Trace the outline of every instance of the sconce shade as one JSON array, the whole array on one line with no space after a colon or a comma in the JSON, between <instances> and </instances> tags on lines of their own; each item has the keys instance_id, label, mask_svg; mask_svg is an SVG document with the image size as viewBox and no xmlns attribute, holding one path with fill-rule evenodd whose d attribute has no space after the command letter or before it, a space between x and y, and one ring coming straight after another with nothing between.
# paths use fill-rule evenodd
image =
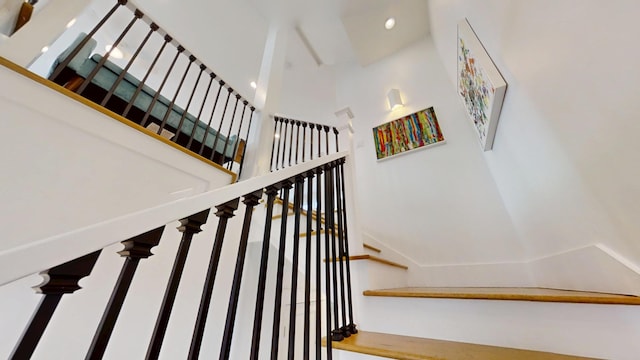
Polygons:
<instances>
[{"instance_id":1,"label":"sconce shade","mask_svg":"<svg viewBox=\"0 0 640 360\"><path fill-rule=\"evenodd\" d=\"M390 110L394 110L399 107L402 107L403 105L402 99L400 93L401 92L397 89L391 89L387 95L389 103Z\"/></svg>"}]
</instances>

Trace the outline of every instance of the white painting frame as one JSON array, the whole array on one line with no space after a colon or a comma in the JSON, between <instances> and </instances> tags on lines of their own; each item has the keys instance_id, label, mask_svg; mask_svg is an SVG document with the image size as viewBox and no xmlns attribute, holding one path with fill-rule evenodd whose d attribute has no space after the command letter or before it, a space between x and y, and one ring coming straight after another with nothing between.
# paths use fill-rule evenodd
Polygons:
<instances>
[{"instance_id":1,"label":"white painting frame","mask_svg":"<svg viewBox=\"0 0 640 360\"><path fill-rule=\"evenodd\" d=\"M462 101L468 116L471 121L478 136L481 147L485 152L492 149L498 122L507 86L506 82L484 48L467 20L463 19L458 23L457 50L457 92Z\"/></svg>"}]
</instances>

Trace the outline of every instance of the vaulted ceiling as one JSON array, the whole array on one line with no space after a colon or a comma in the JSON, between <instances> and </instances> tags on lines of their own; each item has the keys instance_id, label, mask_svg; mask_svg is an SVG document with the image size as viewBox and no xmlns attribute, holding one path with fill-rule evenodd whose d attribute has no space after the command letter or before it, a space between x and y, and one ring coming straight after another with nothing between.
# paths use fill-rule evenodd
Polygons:
<instances>
[{"instance_id":1,"label":"vaulted ceiling","mask_svg":"<svg viewBox=\"0 0 640 360\"><path fill-rule=\"evenodd\" d=\"M357 61L360 65L365 66L396 52L424 37L429 33L427 0L334 0L316 1L306 0L298 1L276 0L245 0L254 7L270 22L282 22L293 27L299 40L293 43L303 46L290 46L288 50L288 59L293 65L308 57L298 52L306 52L317 66L341 64ZM396 26L389 30L385 29L385 21L391 17L395 18Z\"/></svg>"}]
</instances>

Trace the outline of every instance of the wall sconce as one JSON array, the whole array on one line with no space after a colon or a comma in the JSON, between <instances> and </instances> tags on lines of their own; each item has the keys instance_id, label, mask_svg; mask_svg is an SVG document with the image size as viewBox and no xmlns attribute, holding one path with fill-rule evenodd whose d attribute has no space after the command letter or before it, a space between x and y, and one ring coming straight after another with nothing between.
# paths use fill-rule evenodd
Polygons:
<instances>
[{"instance_id":1,"label":"wall sconce","mask_svg":"<svg viewBox=\"0 0 640 360\"><path fill-rule=\"evenodd\" d=\"M390 110L392 111L397 109L398 108L403 106L402 97L401 99L400 91L397 89L391 89L388 94L387 96L389 104Z\"/></svg>"}]
</instances>

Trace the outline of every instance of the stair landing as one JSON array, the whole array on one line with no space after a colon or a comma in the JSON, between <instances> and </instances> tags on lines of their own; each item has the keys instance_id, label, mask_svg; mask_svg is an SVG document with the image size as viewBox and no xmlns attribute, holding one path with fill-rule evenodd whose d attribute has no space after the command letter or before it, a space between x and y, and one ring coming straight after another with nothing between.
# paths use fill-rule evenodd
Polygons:
<instances>
[{"instance_id":1,"label":"stair landing","mask_svg":"<svg viewBox=\"0 0 640 360\"><path fill-rule=\"evenodd\" d=\"M366 296L401 297L422 298L472 299L483 300L506 300L552 302L579 303L606 304L627 305L640 305L640 297L635 296L590 292L563 290L540 288L519 288L515 287L511 288L504 287L407 287L405 288L375 290L367 290L362 293Z\"/></svg>"},{"instance_id":2,"label":"stair landing","mask_svg":"<svg viewBox=\"0 0 640 360\"><path fill-rule=\"evenodd\" d=\"M545 352L466 343L451 341L412 337L380 333L360 331L360 332L340 342L332 342L332 348L382 357L405 360L443 360L447 359L466 360L540 360L544 359L553 360L588 359L586 358Z\"/></svg>"}]
</instances>

